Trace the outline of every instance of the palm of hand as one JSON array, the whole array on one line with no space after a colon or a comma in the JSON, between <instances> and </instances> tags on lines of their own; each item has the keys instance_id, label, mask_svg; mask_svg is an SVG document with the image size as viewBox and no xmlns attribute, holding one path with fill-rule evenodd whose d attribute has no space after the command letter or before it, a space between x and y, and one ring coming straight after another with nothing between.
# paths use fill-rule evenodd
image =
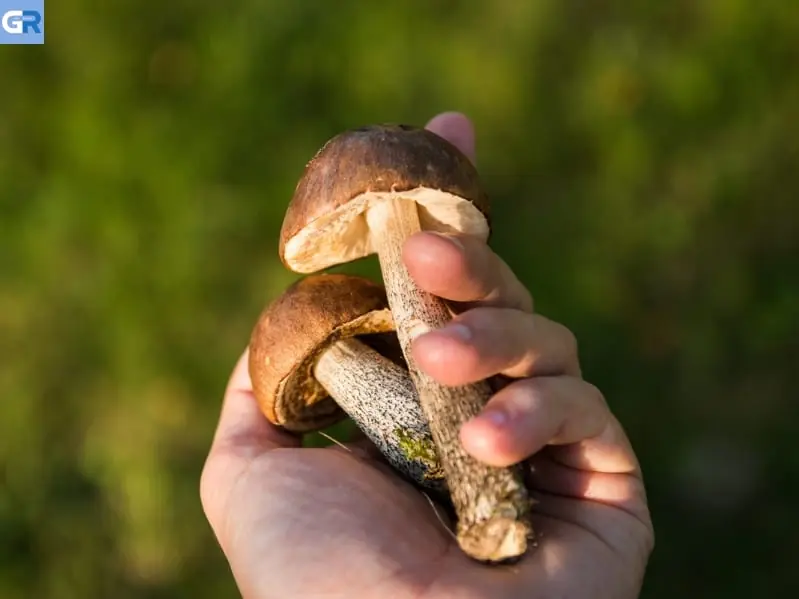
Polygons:
<instances>
[{"instance_id":1,"label":"palm of hand","mask_svg":"<svg viewBox=\"0 0 799 599\"><path fill-rule=\"evenodd\" d=\"M464 555L427 498L362 451L335 447L324 449L280 448L254 457L239 478L229 499L228 511L236 514L235 529L225 531L230 541L226 552L243 560L231 559L249 574L239 578L244 597L350 597L356 591L359 598L484 597L628 597L637 595L648 551L649 527L635 512L646 513L644 504L625 509L577 497L538 496L534 526L543 536L528 556L516 565L494 568L475 563ZM585 490L598 485L590 478L607 474L582 473ZM640 568L630 568L630 563L640 563ZM252 572L262 572L253 580Z\"/></svg>"}]
</instances>

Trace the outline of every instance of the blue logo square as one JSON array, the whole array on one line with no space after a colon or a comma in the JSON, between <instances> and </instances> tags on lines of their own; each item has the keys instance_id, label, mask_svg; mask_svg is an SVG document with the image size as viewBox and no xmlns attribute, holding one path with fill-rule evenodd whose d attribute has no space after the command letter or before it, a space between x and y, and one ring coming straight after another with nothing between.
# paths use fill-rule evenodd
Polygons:
<instances>
[{"instance_id":1,"label":"blue logo square","mask_svg":"<svg viewBox=\"0 0 799 599\"><path fill-rule=\"evenodd\" d=\"M7 44L44 44L44 0L0 0L0 45Z\"/></svg>"}]
</instances>

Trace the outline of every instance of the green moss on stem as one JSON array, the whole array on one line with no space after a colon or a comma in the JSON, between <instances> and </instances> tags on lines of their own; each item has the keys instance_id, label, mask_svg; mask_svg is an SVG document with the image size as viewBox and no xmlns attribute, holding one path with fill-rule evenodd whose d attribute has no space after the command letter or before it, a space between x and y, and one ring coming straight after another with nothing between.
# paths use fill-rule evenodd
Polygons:
<instances>
[{"instance_id":1,"label":"green moss on stem","mask_svg":"<svg viewBox=\"0 0 799 599\"><path fill-rule=\"evenodd\" d=\"M440 480L444 478L444 474L433 442L431 438L426 436L421 437L403 428L398 428L393 431L399 441L399 448L408 460L417 462L423 465L425 469L425 479L430 480Z\"/></svg>"}]
</instances>

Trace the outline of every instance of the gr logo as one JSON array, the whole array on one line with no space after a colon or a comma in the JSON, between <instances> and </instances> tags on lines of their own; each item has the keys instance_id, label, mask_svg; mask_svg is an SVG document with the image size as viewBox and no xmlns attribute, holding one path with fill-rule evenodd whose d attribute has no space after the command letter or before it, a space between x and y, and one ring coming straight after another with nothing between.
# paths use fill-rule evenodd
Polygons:
<instances>
[{"instance_id":1,"label":"gr logo","mask_svg":"<svg viewBox=\"0 0 799 599\"><path fill-rule=\"evenodd\" d=\"M44 44L44 0L0 0L0 44Z\"/></svg>"},{"instance_id":2,"label":"gr logo","mask_svg":"<svg viewBox=\"0 0 799 599\"><path fill-rule=\"evenodd\" d=\"M16 35L32 33L41 34L41 29L42 15L38 11L26 10L12 10L6 12L2 18L2 27L7 33Z\"/></svg>"}]
</instances>

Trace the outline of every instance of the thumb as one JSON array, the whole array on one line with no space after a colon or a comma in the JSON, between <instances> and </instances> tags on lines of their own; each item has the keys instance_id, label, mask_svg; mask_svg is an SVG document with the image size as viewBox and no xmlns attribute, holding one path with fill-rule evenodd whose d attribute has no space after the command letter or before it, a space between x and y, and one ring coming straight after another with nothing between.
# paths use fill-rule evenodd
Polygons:
<instances>
[{"instance_id":1,"label":"thumb","mask_svg":"<svg viewBox=\"0 0 799 599\"><path fill-rule=\"evenodd\" d=\"M218 424L211 448L201 475L200 488L201 502L207 518L221 544L220 532L224 529L228 516L226 508L228 499L236 483L257 457L276 449L301 447L301 438L283 431L271 424L262 413L253 394L247 366L249 353L245 351L235 368L228 384Z\"/></svg>"}]
</instances>

